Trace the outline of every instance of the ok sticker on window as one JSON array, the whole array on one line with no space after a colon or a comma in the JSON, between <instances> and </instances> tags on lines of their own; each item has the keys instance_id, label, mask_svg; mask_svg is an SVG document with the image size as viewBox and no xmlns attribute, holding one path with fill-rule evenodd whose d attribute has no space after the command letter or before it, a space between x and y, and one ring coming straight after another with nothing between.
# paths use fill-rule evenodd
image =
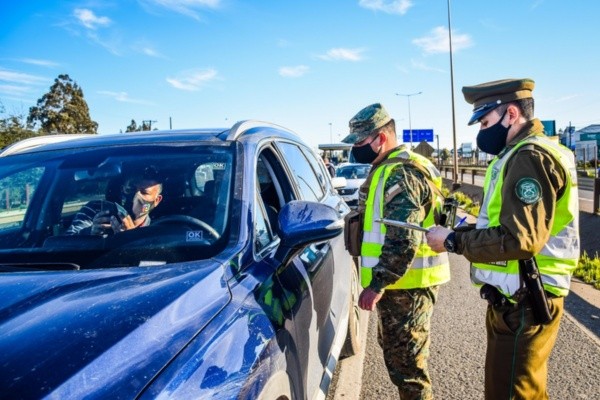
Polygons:
<instances>
[{"instance_id":1,"label":"ok sticker on window","mask_svg":"<svg viewBox=\"0 0 600 400\"><path fill-rule=\"evenodd\" d=\"M188 231L186 234L186 241L188 242L192 242L199 241L203 240L203 231Z\"/></svg>"}]
</instances>

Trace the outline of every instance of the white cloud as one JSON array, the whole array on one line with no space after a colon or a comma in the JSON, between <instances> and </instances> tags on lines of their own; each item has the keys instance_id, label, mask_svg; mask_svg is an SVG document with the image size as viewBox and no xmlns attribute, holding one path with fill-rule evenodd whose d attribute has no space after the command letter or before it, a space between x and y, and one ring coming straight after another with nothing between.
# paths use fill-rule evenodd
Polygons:
<instances>
[{"instance_id":1,"label":"white cloud","mask_svg":"<svg viewBox=\"0 0 600 400\"><path fill-rule=\"evenodd\" d=\"M48 81L46 78L38 76L17 72L4 69L0 68L0 81L12 83L31 85L46 83Z\"/></svg>"},{"instance_id":2,"label":"white cloud","mask_svg":"<svg viewBox=\"0 0 600 400\"><path fill-rule=\"evenodd\" d=\"M359 0L359 6L376 11L381 11L390 14L395 14L404 15L413 4L411 0Z\"/></svg>"},{"instance_id":3,"label":"white cloud","mask_svg":"<svg viewBox=\"0 0 600 400\"><path fill-rule=\"evenodd\" d=\"M169 77L166 79L169 84L178 89L188 91L197 91L199 90L208 83L218 78L218 72L214 69L210 68L202 70L198 69L181 72L178 77Z\"/></svg>"},{"instance_id":4,"label":"white cloud","mask_svg":"<svg viewBox=\"0 0 600 400\"><path fill-rule=\"evenodd\" d=\"M153 103L144 100L134 99L130 98L127 92L122 92L102 91L98 91L99 94L111 97L115 100L121 102L139 104L152 105Z\"/></svg>"},{"instance_id":5,"label":"white cloud","mask_svg":"<svg viewBox=\"0 0 600 400\"><path fill-rule=\"evenodd\" d=\"M335 60L350 61L357 62L363 59L362 53L364 52L364 49L352 49L338 48L334 48L327 51L326 55L319 55L318 57L324 60L332 61Z\"/></svg>"},{"instance_id":6,"label":"white cloud","mask_svg":"<svg viewBox=\"0 0 600 400\"><path fill-rule=\"evenodd\" d=\"M99 17L94 14L94 12L88 9L74 9L74 15L80 23L84 26L89 29L96 30L97 27L104 27L108 26L113 22L107 17Z\"/></svg>"},{"instance_id":7,"label":"white cloud","mask_svg":"<svg viewBox=\"0 0 600 400\"><path fill-rule=\"evenodd\" d=\"M35 59L26 58L24 59L18 60L20 61L27 64L36 65L46 67L57 67L61 64L51 61L47 60Z\"/></svg>"},{"instance_id":8,"label":"white cloud","mask_svg":"<svg viewBox=\"0 0 600 400\"><path fill-rule=\"evenodd\" d=\"M14 96L21 96L29 94L31 91L31 87L27 86L9 85L0 84L0 93L2 93Z\"/></svg>"},{"instance_id":9,"label":"white cloud","mask_svg":"<svg viewBox=\"0 0 600 400\"><path fill-rule=\"evenodd\" d=\"M446 71L442 69L433 67L430 66L421 61L416 61L418 60L411 59L411 66L415 69L425 71L429 71L442 73L446 73Z\"/></svg>"},{"instance_id":10,"label":"white cloud","mask_svg":"<svg viewBox=\"0 0 600 400\"><path fill-rule=\"evenodd\" d=\"M162 58L164 58L164 56L160 53L154 49L150 47L146 47L142 49L142 53L151 57Z\"/></svg>"},{"instance_id":11,"label":"white cloud","mask_svg":"<svg viewBox=\"0 0 600 400\"><path fill-rule=\"evenodd\" d=\"M288 77L295 78L300 77L304 75L309 71L309 67L304 65L301 65L297 66L289 67L291 66L283 67L279 68L279 75L283 77Z\"/></svg>"},{"instance_id":12,"label":"white cloud","mask_svg":"<svg viewBox=\"0 0 600 400\"><path fill-rule=\"evenodd\" d=\"M449 53L449 38L448 29L442 26L433 29L430 35L412 40L412 43L420 47L426 54ZM452 40L452 46L453 52L455 52L472 46L473 44L471 37L466 34L457 34L453 31Z\"/></svg>"},{"instance_id":13,"label":"white cloud","mask_svg":"<svg viewBox=\"0 0 600 400\"><path fill-rule=\"evenodd\" d=\"M159 6L170 10L193 18L199 20L199 16L196 10L199 9L216 9L220 7L222 0L139 0L142 5L151 6Z\"/></svg>"}]
</instances>

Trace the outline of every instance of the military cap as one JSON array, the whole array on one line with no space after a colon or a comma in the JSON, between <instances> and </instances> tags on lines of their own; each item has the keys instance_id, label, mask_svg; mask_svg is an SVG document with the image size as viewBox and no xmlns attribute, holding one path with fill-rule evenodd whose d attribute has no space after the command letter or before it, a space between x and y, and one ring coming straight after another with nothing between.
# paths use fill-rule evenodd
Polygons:
<instances>
[{"instance_id":1,"label":"military cap","mask_svg":"<svg viewBox=\"0 0 600 400\"><path fill-rule=\"evenodd\" d=\"M350 134L345 137L341 142L353 144L361 141L367 138L373 131L382 127L392 120L385 108L379 103L374 103L360 110L349 122L349 128Z\"/></svg>"},{"instance_id":2,"label":"military cap","mask_svg":"<svg viewBox=\"0 0 600 400\"><path fill-rule=\"evenodd\" d=\"M523 79L510 79L498 80L471 86L463 86L462 91L465 99L469 104L473 104L473 113L467 125L471 125L477 122L484 116L500 105L513 101L532 97L532 91L534 88L534 81L530 79L527 78Z\"/></svg>"}]
</instances>

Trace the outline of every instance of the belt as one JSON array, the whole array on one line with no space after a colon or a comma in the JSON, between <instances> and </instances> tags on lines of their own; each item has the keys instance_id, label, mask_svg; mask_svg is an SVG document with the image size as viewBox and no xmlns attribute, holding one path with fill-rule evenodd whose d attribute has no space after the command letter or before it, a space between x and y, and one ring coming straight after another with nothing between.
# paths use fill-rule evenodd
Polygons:
<instances>
[{"instance_id":1,"label":"belt","mask_svg":"<svg viewBox=\"0 0 600 400\"><path fill-rule=\"evenodd\" d=\"M518 307L519 305L523 305L530 304L529 296L527 295L521 296L521 300L516 302L512 302L505 296L495 287L488 284L484 284L480 290L480 294L481 298L487 301L491 306L496 307ZM560 297L545 290L546 295L549 300Z\"/></svg>"}]
</instances>

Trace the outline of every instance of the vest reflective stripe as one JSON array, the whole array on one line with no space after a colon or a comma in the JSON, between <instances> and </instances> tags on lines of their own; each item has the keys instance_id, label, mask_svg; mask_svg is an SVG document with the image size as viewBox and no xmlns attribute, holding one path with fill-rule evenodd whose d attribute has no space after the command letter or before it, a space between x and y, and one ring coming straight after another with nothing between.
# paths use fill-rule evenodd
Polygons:
<instances>
[{"instance_id":1,"label":"vest reflective stripe","mask_svg":"<svg viewBox=\"0 0 600 400\"><path fill-rule=\"evenodd\" d=\"M545 290L558 296L567 296L570 287L571 275L577 264L580 252L578 229L578 197L572 193L577 190L577 180L573 155L569 150L541 136L533 136L519 143L500 158L496 158L489 166L484 181L485 195L476 226L479 230L500 225L499 219L502 202L501 196L505 166L510 158L518 148L528 144L534 144L547 150L560 164L566 172L566 188L562 197L557 200L554 220L551 229L549 239L536 258ZM494 286L510 299L521 286L518 263L517 259L503 262L501 266L490 263L473 263L471 267L471 280L476 285L490 284Z\"/></svg>"},{"instance_id":2,"label":"vest reflective stripe","mask_svg":"<svg viewBox=\"0 0 600 400\"><path fill-rule=\"evenodd\" d=\"M393 170L402 160L397 163L385 164L374 170L366 202L363 239L361 247L361 285L366 288L372 280L372 270L379 262L379 257L385 240L386 226L375 221L383 216L385 183ZM403 289L427 287L444 283L450 279L449 263L447 253L435 253L426 243L423 235L412 263L403 277L385 289ZM400 150L389 154L388 159L394 158L409 159L425 168L431 175L435 185L440 189L442 182L440 172L427 159L406 150ZM441 201L436 197L435 206L432 206L421 226L429 227L434 225L434 208L441 208Z\"/></svg>"}]
</instances>

